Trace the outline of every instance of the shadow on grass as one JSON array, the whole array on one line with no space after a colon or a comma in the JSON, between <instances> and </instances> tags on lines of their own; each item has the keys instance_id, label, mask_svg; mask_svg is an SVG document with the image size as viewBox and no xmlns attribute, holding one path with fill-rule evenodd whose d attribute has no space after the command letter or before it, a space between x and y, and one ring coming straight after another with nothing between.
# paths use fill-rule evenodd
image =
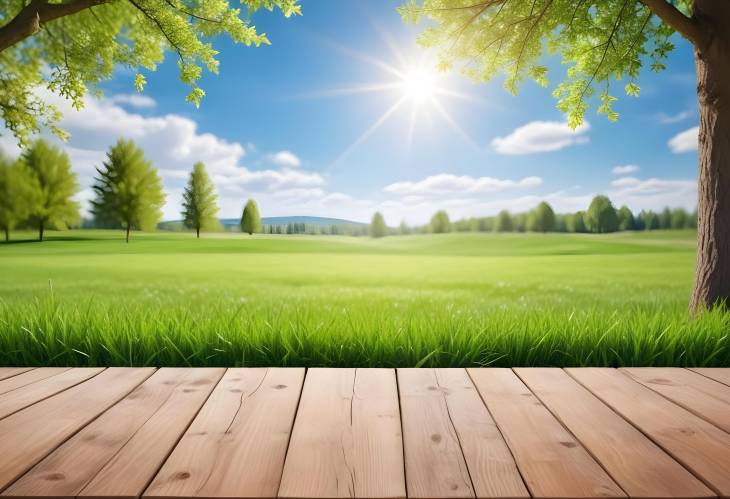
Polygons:
<instances>
[{"instance_id":1,"label":"shadow on grass","mask_svg":"<svg viewBox=\"0 0 730 499\"><path fill-rule=\"evenodd\" d=\"M0 242L0 245L27 244L40 243L62 241L85 241L96 240L92 237L64 236L52 237L54 236L44 239L44 241L39 241L37 238L33 239L12 239L8 241L4 240Z\"/></svg>"}]
</instances>

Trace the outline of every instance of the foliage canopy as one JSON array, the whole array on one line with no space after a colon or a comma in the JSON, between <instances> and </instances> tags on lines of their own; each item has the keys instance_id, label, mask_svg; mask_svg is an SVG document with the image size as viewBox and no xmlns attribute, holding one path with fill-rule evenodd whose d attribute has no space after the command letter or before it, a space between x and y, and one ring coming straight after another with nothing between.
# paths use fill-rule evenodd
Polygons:
<instances>
[{"instance_id":1,"label":"foliage canopy","mask_svg":"<svg viewBox=\"0 0 730 499\"><path fill-rule=\"evenodd\" d=\"M250 16L259 9L278 9L287 17L302 13L298 0L241 0L242 9L230 7L228 0L210 0L191 2L180 0L70 0L64 2L0 0L0 114L6 126L21 143L25 143L31 134L46 126L62 138L67 135L58 125L61 116L57 108L43 99L36 90L43 87L71 101L75 108L83 107L83 99L89 88L99 92L98 84L112 76L115 67L120 66L136 73L135 84L137 91L142 91L146 82L143 70L154 71L163 60L166 49L174 52L178 61L180 81L191 88L186 99L198 106L205 93L198 85L204 68L217 74L219 64L211 40L225 33L235 42L256 46L269 43L267 36L250 23Z\"/></svg>"},{"instance_id":2,"label":"foliage canopy","mask_svg":"<svg viewBox=\"0 0 730 499\"><path fill-rule=\"evenodd\" d=\"M638 96L640 89L636 81L647 58L653 71L662 71L668 54L675 48L669 39L675 30L655 16L647 3L636 0L543 0L521 1L493 0L408 0L398 9L404 19L412 22L429 21L430 25L419 35L418 42L425 47L438 49L439 68L446 70L458 64L463 73L478 81L485 81L504 74L504 86L513 95L524 80L531 79L543 86L549 85L548 70L543 56L560 54L562 63L568 66L565 79L555 87L553 93L559 109L567 114L569 126L576 127L582 123L591 97L599 96L598 112L615 121L619 115L613 108L617 93L610 83L624 79L623 92L630 96ZM676 4L684 11L688 10L690 0L679 0Z\"/></svg>"}]
</instances>

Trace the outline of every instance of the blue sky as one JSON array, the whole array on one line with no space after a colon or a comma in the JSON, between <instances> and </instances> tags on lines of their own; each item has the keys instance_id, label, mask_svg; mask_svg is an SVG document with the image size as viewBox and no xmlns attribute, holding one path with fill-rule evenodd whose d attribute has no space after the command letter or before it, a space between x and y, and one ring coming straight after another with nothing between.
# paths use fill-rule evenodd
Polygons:
<instances>
[{"instance_id":1,"label":"blue sky","mask_svg":"<svg viewBox=\"0 0 730 499\"><path fill-rule=\"evenodd\" d=\"M640 79L640 98L621 97L616 106L621 118L615 124L589 110L586 127L569 132L550 92L566 71L556 60L549 60L551 86L545 89L527 81L516 98L504 91L499 80L478 85L457 74L439 75L433 84L469 98L436 97L451 118L451 124L434 107L416 99L408 99L366 138L362 135L405 94L402 87L378 92L338 94L337 90L397 81L373 59L404 70L423 62L425 53L414 42L419 28L403 24L395 9L399 2L380 0L303 0L303 16L289 19L265 12L254 15L254 24L269 36L272 46L248 49L223 39L216 41L221 63L219 75L206 75L200 83L207 93L199 110L183 100L188 89L179 82L173 56L149 77L144 97L134 96L131 73L122 71L103 87L106 96L101 102L89 97L84 111L76 112L59 102L66 115L63 124L73 135L66 147L80 176L82 202L90 196L88 185L107 148L120 136L135 139L162 173L168 193L165 219L179 218L181 188L194 161L205 161L218 187L223 217L237 217L247 197L258 199L263 216L316 215L368 220L375 209L383 211L389 224L425 222L436 209L446 209L452 217L492 214L503 208L521 211L546 198L559 212L583 209L595 193L605 193L637 210L668 205L693 208L695 201L697 119L693 57L690 46L678 37L666 71L658 75L645 72ZM418 110L410 141L409 126L413 107Z\"/></svg>"}]
</instances>

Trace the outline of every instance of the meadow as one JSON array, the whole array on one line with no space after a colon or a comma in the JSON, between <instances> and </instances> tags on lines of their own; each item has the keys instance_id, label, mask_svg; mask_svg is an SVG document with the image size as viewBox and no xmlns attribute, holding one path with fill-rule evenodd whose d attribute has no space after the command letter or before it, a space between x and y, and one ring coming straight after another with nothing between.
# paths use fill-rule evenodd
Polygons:
<instances>
[{"instance_id":1,"label":"meadow","mask_svg":"<svg viewBox=\"0 0 730 499\"><path fill-rule=\"evenodd\" d=\"M197 241L190 233L136 233L128 245L119 231L89 231L49 232L47 241L0 244L0 365L259 366L587 366L730 366L730 313L718 309L690 318L687 307L694 266L694 231L625 232L608 235L574 234L499 234L461 233L386 237L381 239L326 236L251 236L227 233L207 234ZM15 239L32 238L33 233L20 234Z\"/></svg>"}]
</instances>

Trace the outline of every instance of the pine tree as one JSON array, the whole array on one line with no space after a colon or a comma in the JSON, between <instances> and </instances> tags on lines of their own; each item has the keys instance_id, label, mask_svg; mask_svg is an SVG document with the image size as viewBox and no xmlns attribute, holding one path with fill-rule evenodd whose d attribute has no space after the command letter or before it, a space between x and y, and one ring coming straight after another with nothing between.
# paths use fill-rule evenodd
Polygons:
<instances>
[{"instance_id":1,"label":"pine tree","mask_svg":"<svg viewBox=\"0 0 730 499\"><path fill-rule=\"evenodd\" d=\"M103 164L103 168L97 168L98 175L93 186L97 198L92 201L92 211L98 221L105 223L120 223L126 232L125 240L129 243L130 231L134 228L145 231L154 229L162 217L161 209L165 202L165 196L160 178L157 171L148 160L144 159L144 152L131 141L121 139L107 152L107 159Z\"/></svg>"},{"instance_id":2,"label":"pine tree","mask_svg":"<svg viewBox=\"0 0 730 499\"><path fill-rule=\"evenodd\" d=\"M261 222L257 204L253 199L249 199L246 204L243 211L240 224L242 232L247 233L251 235L259 230Z\"/></svg>"},{"instance_id":3,"label":"pine tree","mask_svg":"<svg viewBox=\"0 0 730 499\"><path fill-rule=\"evenodd\" d=\"M43 241L45 229L50 225L63 229L80 219L79 204L72 199L79 189L68 155L58 147L54 146L43 140L39 139L30 145L22 154L20 160L27 174L27 201L29 219L39 227L39 241Z\"/></svg>"},{"instance_id":4,"label":"pine tree","mask_svg":"<svg viewBox=\"0 0 730 499\"><path fill-rule=\"evenodd\" d=\"M215 188L206 171L205 166L202 162L198 162L194 166L189 178L188 183L183 194L183 210L182 215L185 226L196 230L196 235L199 239L201 229L207 230L216 229L219 224L217 217L219 209L217 203L217 196Z\"/></svg>"}]
</instances>

